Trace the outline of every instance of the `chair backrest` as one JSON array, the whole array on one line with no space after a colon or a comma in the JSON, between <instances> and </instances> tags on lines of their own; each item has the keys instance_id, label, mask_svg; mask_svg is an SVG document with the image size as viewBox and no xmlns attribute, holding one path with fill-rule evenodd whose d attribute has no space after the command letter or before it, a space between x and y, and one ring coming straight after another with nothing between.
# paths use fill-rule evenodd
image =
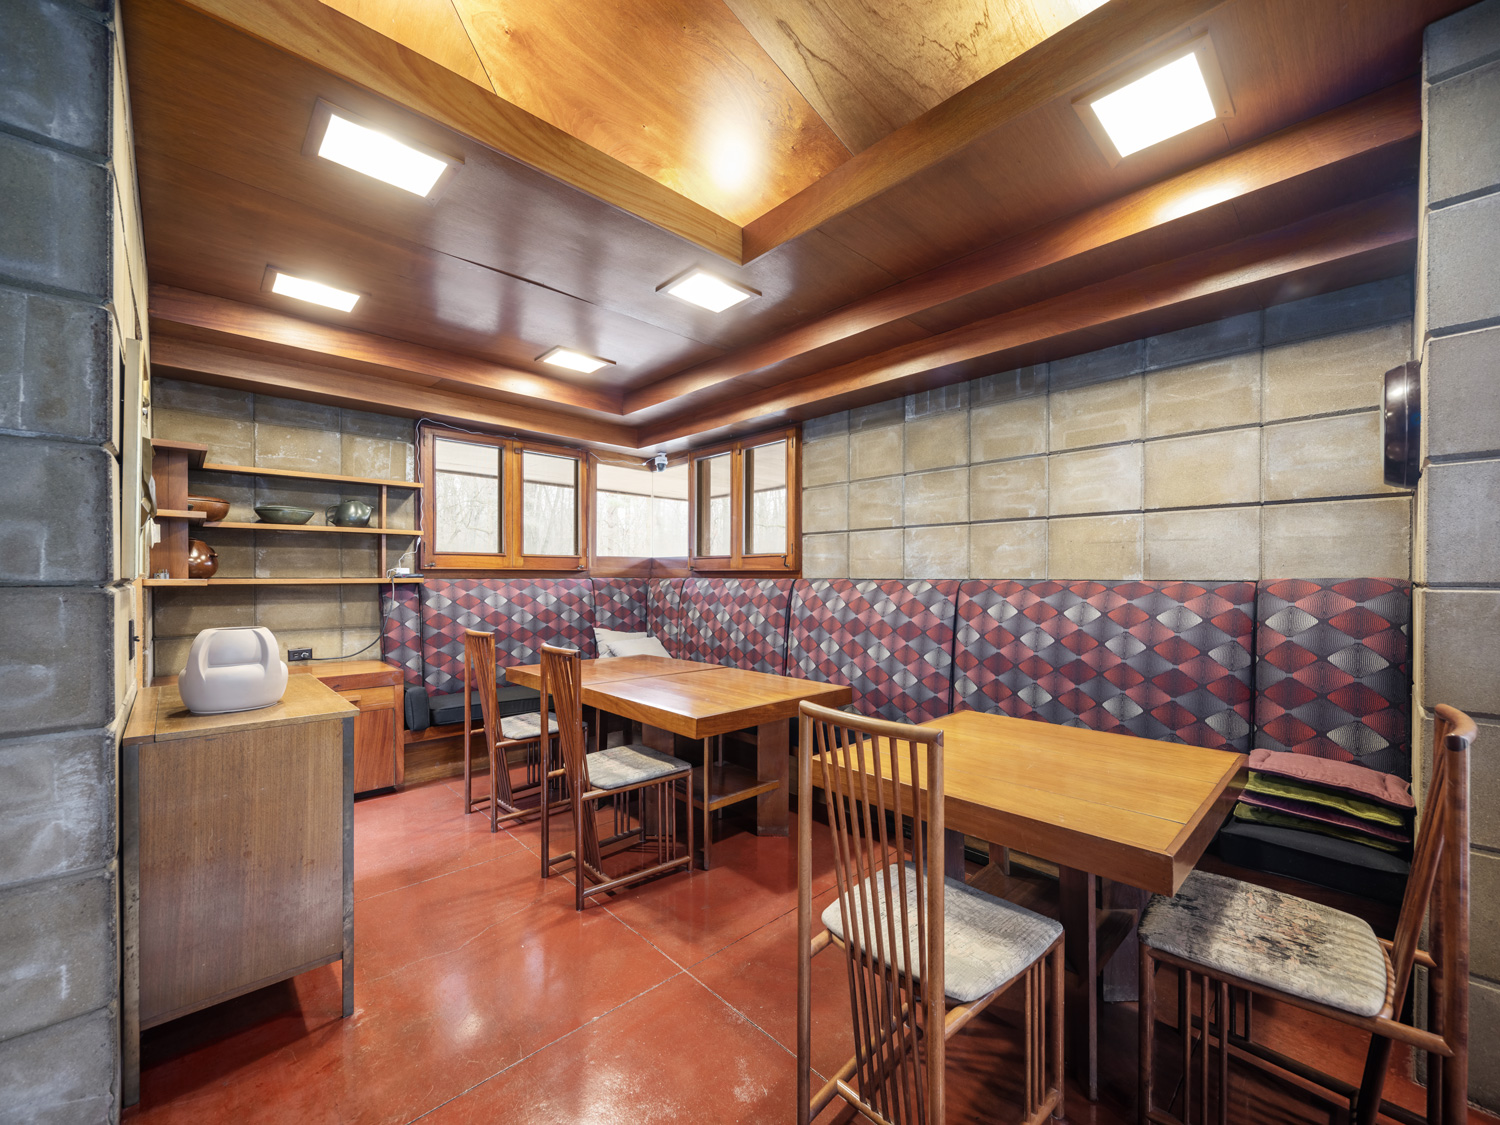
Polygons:
<instances>
[{"instance_id":1,"label":"chair backrest","mask_svg":"<svg viewBox=\"0 0 1500 1125\"><path fill-rule=\"evenodd\" d=\"M810 986L811 870L811 799L815 764L827 796L852 1005L857 1064L854 1087L839 1086L847 1100L851 1094L885 1121L941 1124L944 1118L944 820L942 799L943 735L939 730L862 717L803 702L799 749L799 846L799 1120L807 1120L810 1086L803 1035L810 1035L810 1006L801 993Z\"/></svg>"},{"instance_id":2,"label":"chair backrest","mask_svg":"<svg viewBox=\"0 0 1500 1125\"><path fill-rule=\"evenodd\" d=\"M466 629L464 636L464 724L466 738L470 734L472 722L472 695L476 690L480 698L482 719L487 738L486 748L492 748L500 733L497 694L494 686L497 678L496 669L495 638L492 632Z\"/></svg>"},{"instance_id":3,"label":"chair backrest","mask_svg":"<svg viewBox=\"0 0 1500 1125\"><path fill-rule=\"evenodd\" d=\"M1467 977L1468 938L1469 788L1469 749L1476 734L1476 724L1468 716L1447 705L1435 707L1432 763L1433 773L1427 788L1406 890L1392 946L1394 977L1393 1004L1399 1009L1408 983L1424 920L1432 908L1430 944L1449 994L1463 991Z\"/></svg>"},{"instance_id":4,"label":"chair backrest","mask_svg":"<svg viewBox=\"0 0 1500 1125\"><path fill-rule=\"evenodd\" d=\"M558 723L562 762L570 789L582 793L589 788L586 748L583 729L581 703L581 654L578 649L565 648L542 643L540 654L540 681L541 713L546 715L549 702Z\"/></svg>"}]
</instances>

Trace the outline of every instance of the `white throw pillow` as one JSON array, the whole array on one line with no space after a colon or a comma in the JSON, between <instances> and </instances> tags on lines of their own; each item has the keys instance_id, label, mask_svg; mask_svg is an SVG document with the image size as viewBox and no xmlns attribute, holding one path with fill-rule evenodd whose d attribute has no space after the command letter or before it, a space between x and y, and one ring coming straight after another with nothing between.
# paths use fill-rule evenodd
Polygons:
<instances>
[{"instance_id":1,"label":"white throw pillow","mask_svg":"<svg viewBox=\"0 0 1500 1125\"><path fill-rule=\"evenodd\" d=\"M658 638L648 632L626 632L596 628L595 631L598 654L601 658L639 655L670 656Z\"/></svg>"}]
</instances>

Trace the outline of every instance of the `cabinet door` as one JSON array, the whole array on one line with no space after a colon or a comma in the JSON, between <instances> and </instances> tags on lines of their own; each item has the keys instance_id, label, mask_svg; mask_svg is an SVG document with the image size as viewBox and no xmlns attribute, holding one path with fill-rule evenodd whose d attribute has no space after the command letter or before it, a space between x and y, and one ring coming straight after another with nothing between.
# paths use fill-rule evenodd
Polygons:
<instances>
[{"instance_id":1,"label":"cabinet door","mask_svg":"<svg viewBox=\"0 0 1500 1125\"><path fill-rule=\"evenodd\" d=\"M396 733L396 713L393 707L368 710L362 710L355 720L354 753L354 792L359 793L392 786L396 783L394 752Z\"/></svg>"}]
</instances>

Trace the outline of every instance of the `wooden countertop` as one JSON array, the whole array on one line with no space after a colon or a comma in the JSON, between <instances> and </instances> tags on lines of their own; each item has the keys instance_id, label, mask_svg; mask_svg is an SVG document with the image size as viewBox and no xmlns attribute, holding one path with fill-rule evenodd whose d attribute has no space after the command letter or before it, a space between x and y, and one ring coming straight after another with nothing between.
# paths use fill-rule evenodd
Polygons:
<instances>
[{"instance_id":1,"label":"wooden countertop","mask_svg":"<svg viewBox=\"0 0 1500 1125\"><path fill-rule=\"evenodd\" d=\"M187 738L354 716L359 710L311 674L290 675L280 703L260 709L212 715L195 715L184 706L174 677L164 678L138 693L123 739L125 745Z\"/></svg>"}]
</instances>

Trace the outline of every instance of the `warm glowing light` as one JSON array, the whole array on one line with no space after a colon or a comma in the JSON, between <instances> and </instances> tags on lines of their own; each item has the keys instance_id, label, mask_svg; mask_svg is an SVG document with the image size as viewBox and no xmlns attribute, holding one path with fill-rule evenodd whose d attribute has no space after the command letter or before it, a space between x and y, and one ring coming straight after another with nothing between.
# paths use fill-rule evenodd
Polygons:
<instances>
[{"instance_id":1,"label":"warm glowing light","mask_svg":"<svg viewBox=\"0 0 1500 1125\"><path fill-rule=\"evenodd\" d=\"M721 123L707 139L707 157L710 174L714 182L721 190L732 193L742 192L751 187L759 170L759 145L750 131Z\"/></svg>"},{"instance_id":2,"label":"warm glowing light","mask_svg":"<svg viewBox=\"0 0 1500 1125\"><path fill-rule=\"evenodd\" d=\"M592 373L607 365L612 365L614 361L588 355L574 350L559 346L552 349L538 357L538 361L584 373Z\"/></svg>"},{"instance_id":3,"label":"warm glowing light","mask_svg":"<svg viewBox=\"0 0 1500 1125\"><path fill-rule=\"evenodd\" d=\"M1216 117L1217 112L1195 53L1189 53L1155 70L1141 78L1090 103L1092 109L1121 157L1140 151Z\"/></svg>"},{"instance_id":4,"label":"warm glowing light","mask_svg":"<svg viewBox=\"0 0 1500 1125\"><path fill-rule=\"evenodd\" d=\"M659 288L663 291L689 303L714 312L720 312L751 298L760 295L758 291L727 281L696 267Z\"/></svg>"},{"instance_id":5,"label":"warm glowing light","mask_svg":"<svg viewBox=\"0 0 1500 1125\"><path fill-rule=\"evenodd\" d=\"M271 289L275 293L336 309L342 312L350 312L360 298L359 294L335 288L324 284L277 271Z\"/></svg>"},{"instance_id":6,"label":"warm glowing light","mask_svg":"<svg viewBox=\"0 0 1500 1125\"><path fill-rule=\"evenodd\" d=\"M1173 198L1163 205L1160 214L1161 221L1170 221L1217 205L1234 198L1242 193L1243 187L1237 183L1224 183L1209 188L1205 188L1181 197Z\"/></svg>"},{"instance_id":7,"label":"warm glowing light","mask_svg":"<svg viewBox=\"0 0 1500 1125\"><path fill-rule=\"evenodd\" d=\"M448 163L377 131L332 113L318 151L318 155L423 197L427 196L447 167Z\"/></svg>"}]
</instances>

